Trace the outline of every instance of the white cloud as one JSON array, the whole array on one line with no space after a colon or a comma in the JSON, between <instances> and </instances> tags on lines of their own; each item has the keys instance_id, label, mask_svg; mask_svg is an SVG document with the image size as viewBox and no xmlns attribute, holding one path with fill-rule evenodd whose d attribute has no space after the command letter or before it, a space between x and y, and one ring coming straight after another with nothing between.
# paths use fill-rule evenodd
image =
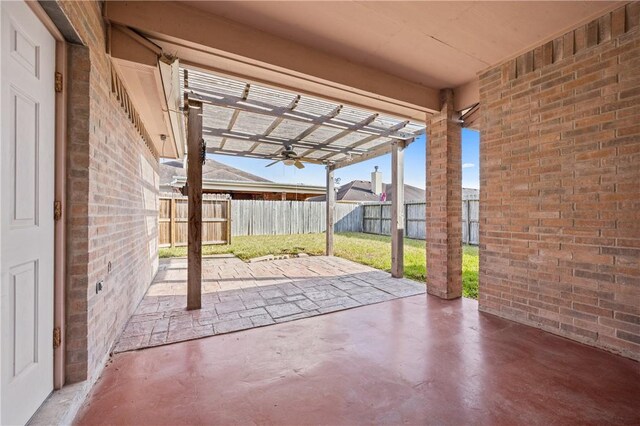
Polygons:
<instances>
[{"instance_id":1,"label":"white cloud","mask_svg":"<svg viewBox=\"0 0 640 426\"><path fill-rule=\"evenodd\" d=\"M463 164L462 165L463 170L465 168L473 168L475 165L472 163L465 163Z\"/></svg>"}]
</instances>

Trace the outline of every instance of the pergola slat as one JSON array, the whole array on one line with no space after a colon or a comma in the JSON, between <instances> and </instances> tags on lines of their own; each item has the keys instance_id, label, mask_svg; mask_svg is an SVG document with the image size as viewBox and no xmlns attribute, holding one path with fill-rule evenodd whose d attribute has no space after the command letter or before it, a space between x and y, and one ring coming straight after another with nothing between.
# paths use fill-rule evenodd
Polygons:
<instances>
[{"instance_id":1,"label":"pergola slat","mask_svg":"<svg viewBox=\"0 0 640 426\"><path fill-rule=\"evenodd\" d=\"M312 151L319 150L324 150L333 154L341 152L361 153L365 153L368 151L355 148L353 149L348 149L341 147L336 147L325 145L320 145L309 142L302 141L298 138L288 139L280 138L276 139L272 137L268 140L269 136L265 134L261 135L250 135L233 131L226 130L222 130L206 126L203 126L203 136L208 137L216 137L234 139L232 138L253 142L259 144L275 145L279 146L288 145L292 145L306 148ZM378 139L379 137L373 138Z\"/></svg>"}]
</instances>

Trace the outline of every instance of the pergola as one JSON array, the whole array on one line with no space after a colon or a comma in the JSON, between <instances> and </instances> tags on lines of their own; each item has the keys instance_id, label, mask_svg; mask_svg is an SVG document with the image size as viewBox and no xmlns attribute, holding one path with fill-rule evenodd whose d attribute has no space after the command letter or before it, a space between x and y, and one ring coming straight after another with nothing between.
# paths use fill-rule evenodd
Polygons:
<instances>
[{"instance_id":1,"label":"pergola","mask_svg":"<svg viewBox=\"0 0 640 426\"><path fill-rule=\"evenodd\" d=\"M235 79L193 67L182 67L179 71L181 95L185 112L187 135L187 178L189 218L188 249L188 280L187 309L199 309L201 305L201 239L202 161L206 153L262 159L278 160L286 147L294 148L297 159L303 162L326 165L326 255L333 255L333 229L335 200L334 170L386 154L392 153L392 277L403 277L404 189L404 149L426 130L425 124L347 105Z\"/></svg>"}]
</instances>

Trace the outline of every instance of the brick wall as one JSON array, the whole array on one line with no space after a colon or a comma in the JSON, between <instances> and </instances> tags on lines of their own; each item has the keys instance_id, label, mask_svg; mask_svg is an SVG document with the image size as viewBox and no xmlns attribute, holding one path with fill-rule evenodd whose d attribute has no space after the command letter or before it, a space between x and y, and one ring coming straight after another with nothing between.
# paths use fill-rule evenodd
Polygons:
<instances>
[{"instance_id":1,"label":"brick wall","mask_svg":"<svg viewBox=\"0 0 640 426\"><path fill-rule=\"evenodd\" d=\"M462 267L462 217L461 126L454 121L458 118L453 109L453 90L442 90L441 95L441 111L428 118L426 148L426 188L425 221L426 228L427 292L442 298L449 299L461 297L462 293L461 271Z\"/></svg>"},{"instance_id":2,"label":"brick wall","mask_svg":"<svg viewBox=\"0 0 640 426\"><path fill-rule=\"evenodd\" d=\"M633 3L480 75L481 132L480 275L479 305L482 310L640 360L640 32L638 26L639 3Z\"/></svg>"},{"instance_id":3,"label":"brick wall","mask_svg":"<svg viewBox=\"0 0 640 426\"><path fill-rule=\"evenodd\" d=\"M157 227L158 163L111 92L111 71L109 58L105 53L105 28L101 17L100 2L61 2L62 8L86 46L70 47L68 86L69 93L68 212L68 228L67 333L66 338L67 382L96 379L116 338L146 290L157 268ZM104 281L104 290L96 295L97 281Z\"/></svg>"}]
</instances>

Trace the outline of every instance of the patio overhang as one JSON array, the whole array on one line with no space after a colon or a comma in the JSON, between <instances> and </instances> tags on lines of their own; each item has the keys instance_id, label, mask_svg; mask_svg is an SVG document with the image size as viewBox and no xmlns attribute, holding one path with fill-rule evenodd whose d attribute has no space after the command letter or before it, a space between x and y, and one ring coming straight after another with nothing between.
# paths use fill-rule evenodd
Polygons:
<instances>
[{"instance_id":1,"label":"patio overhang","mask_svg":"<svg viewBox=\"0 0 640 426\"><path fill-rule=\"evenodd\" d=\"M324 2L313 1L299 4L283 2L128 2L107 1L103 12L108 21L132 28L152 41L166 53L179 57L182 63L221 73L254 83L264 83L305 94L322 94L327 99L389 114L422 120L426 115L440 110L439 90L447 88L455 89L454 108L459 112L479 102L478 74L489 67L514 57L608 11L619 7L623 2L555 2L552 14L545 2L506 3L502 2L433 2L427 9L416 3L379 2L373 3L345 2L328 8Z\"/></svg>"},{"instance_id":2,"label":"patio overhang","mask_svg":"<svg viewBox=\"0 0 640 426\"><path fill-rule=\"evenodd\" d=\"M388 115L422 121L441 109L439 90L454 87L454 109L460 113L463 127L477 128L479 93L478 74L488 67L514 57L541 43L563 34L566 30L620 6L621 2L556 2L552 17L543 3L533 2L517 4L493 3L471 4L460 2L444 6L434 3L425 9L410 3L391 4L377 3L365 5L354 2L327 9L322 2L268 6L259 2L234 3L182 2L129 2L107 1L103 11L105 19L111 24L109 47L113 59L147 127L160 156L179 159L185 151L184 129L179 110L177 57L181 65L209 73L224 75L250 84L264 85ZM390 147L382 147L375 152L353 157L342 163L347 165L390 152ZM152 94L162 94L153 102L148 102ZM155 101L162 105L161 110L151 108ZM512 27L519 27L517 38L513 36ZM348 17L348 24L337 25Z\"/></svg>"}]
</instances>

